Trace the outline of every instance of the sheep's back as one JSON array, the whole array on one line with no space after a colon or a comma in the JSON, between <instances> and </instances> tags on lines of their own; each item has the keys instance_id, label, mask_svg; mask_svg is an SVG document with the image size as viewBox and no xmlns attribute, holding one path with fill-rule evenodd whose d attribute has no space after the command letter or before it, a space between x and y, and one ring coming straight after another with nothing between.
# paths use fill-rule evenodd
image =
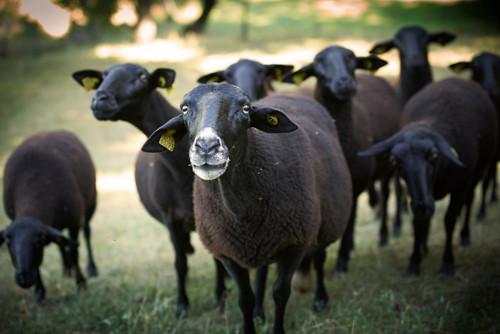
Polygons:
<instances>
[{"instance_id":1,"label":"sheep's back","mask_svg":"<svg viewBox=\"0 0 500 334\"><path fill-rule=\"evenodd\" d=\"M457 152L459 158L465 165L467 170L475 175L482 174L492 158L492 153L495 149L497 134L497 117L494 106L488 96L477 83L470 80L465 80L457 78L448 78L428 85L410 99L405 107L401 121L403 126L413 123L422 123L442 135Z\"/></svg>"},{"instance_id":2,"label":"sheep's back","mask_svg":"<svg viewBox=\"0 0 500 334\"><path fill-rule=\"evenodd\" d=\"M79 223L83 217L90 218L94 211L96 203L96 183L94 166L88 152L80 141L71 133L64 131L53 131L40 133L32 136L20 145L10 156L4 171L4 203L7 213L11 219L24 215L36 217L45 223L50 223L56 227L64 227L66 219L75 220Z\"/></svg>"}]
</instances>

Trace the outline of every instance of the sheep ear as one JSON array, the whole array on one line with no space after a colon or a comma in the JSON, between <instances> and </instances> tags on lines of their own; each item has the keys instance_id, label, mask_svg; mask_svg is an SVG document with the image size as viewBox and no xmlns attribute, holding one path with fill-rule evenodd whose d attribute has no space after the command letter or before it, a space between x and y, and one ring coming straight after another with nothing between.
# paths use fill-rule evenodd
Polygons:
<instances>
[{"instance_id":1,"label":"sheep ear","mask_svg":"<svg viewBox=\"0 0 500 334\"><path fill-rule=\"evenodd\" d=\"M372 55L368 57L356 57L357 61L357 68L362 69L369 70L373 72L386 65L388 61L381 59L374 55Z\"/></svg>"},{"instance_id":2,"label":"sheep ear","mask_svg":"<svg viewBox=\"0 0 500 334\"><path fill-rule=\"evenodd\" d=\"M387 52L392 49L395 45L394 41L391 40L391 41L382 42L375 45L369 52L371 54L382 54Z\"/></svg>"},{"instance_id":3,"label":"sheep ear","mask_svg":"<svg viewBox=\"0 0 500 334\"><path fill-rule=\"evenodd\" d=\"M174 70L170 69L163 68L159 68L154 71L151 75L149 80L152 87L166 88L167 92L169 92L173 87L173 83L175 79L176 74Z\"/></svg>"},{"instance_id":4,"label":"sheep ear","mask_svg":"<svg viewBox=\"0 0 500 334\"><path fill-rule=\"evenodd\" d=\"M455 39L456 37L456 35L450 33L444 32L440 32L442 33L438 33L430 34L429 37L429 42L434 42L438 43L443 46L449 43Z\"/></svg>"},{"instance_id":5,"label":"sheep ear","mask_svg":"<svg viewBox=\"0 0 500 334\"><path fill-rule=\"evenodd\" d=\"M47 237L50 242L53 242L59 245L61 245L73 247L78 247L79 243L76 241L67 237L60 231L59 230L49 226L44 226L45 232L46 230Z\"/></svg>"},{"instance_id":6,"label":"sheep ear","mask_svg":"<svg viewBox=\"0 0 500 334\"><path fill-rule=\"evenodd\" d=\"M283 77L283 75L288 73L292 71L293 69L293 65L272 64L270 65L265 65L266 71L268 76L269 76L276 80L281 81Z\"/></svg>"},{"instance_id":7,"label":"sheep ear","mask_svg":"<svg viewBox=\"0 0 500 334\"><path fill-rule=\"evenodd\" d=\"M393 136L372 146L366 150L364 151L358 152L357 156L364 157L371 157L376 156L380 154L385 153L391 150L396 143L397 138L397 134Z\"/></svg>"},{"instance_id":8,"label":"sheep ear","mask_svg":"<svg viewBox=\"0 0 500 334\"><path fill-rule=\"evenodd\" d=\"M89 91L93 89L97 89L101 83L103 79L103 75L102 72L94 70L81 70L83 71L78 71L73 73L72 76L76 82L80 84L84 89L85 91Z\"/></svg>"},{"instance_id":9,"label":"sheep ear","mask_svg":"<svg viewBox=\"0 0 500 334\"><path fill-rule=\"evenodd\" d=\"M471 67L471 62L457 62L457 63L449 65L449 68L453 70L454 72L458 74L462 72L465 69L470 69Z\"/></svg>"},{"instance_id":10,"label":"sheep ear","mask_svg":"<svg viewBox=\"0 0 500 334\"><path fill-rule=\"evenodd\" d=\"M252 107L252 108L249 114L250 116L251 122L250 126L258 129L265 132L272 133L286 133L291 132L299 128L294 122L293 122L280 110L268 107Z\"/></svg>"},{"instance_id":11,"label":"sheep ear","mask_svg":"<svg viewBox=\"0 0 500 334\"><path fill-rule=\"evenodd\" d=\"M447 141L440 135L436 133L434 133L434 141L437 147L440 152L454 163L459 166L461 167L465 167L465 166L458 158L458 154L455 149L451 147Z\"/></svg>"},{"instance_id":12,"label":"sheep ear","mask_svg":"<svg viewBox=\"0 0 500 334\"><path fill-rule=\"evenodd\" d=\"M294 72L290 72L285 75L284 76L281 81L283 82L290 83L295 83L296 85L300 85L304 80L311 76L315 75L313 64L309 64Z\"/></svg>"},{"instance_id":13,"label":"sheep ear","mask_svg":"<svg viewBox=\"0 0 500 334\"><path fill-rule=\"evenodd\" d=\"M199 77L197 81L199 83L215 83L215 82L219 83L225 81L224 72L225 71L218 71Z\"/></svg>"},{"instance_id":14,"label":"sheep ear","mask_svg":"<svg viewBox=\"0 0 500 334\"><path fill-rule=\"evenodd\" d=\"M141 151L148 152L162 152L166 150L173 151L176 142L180 141L183 138L187 131L184 122L183 115L179 115L171 119L163 125L156 130L153 134L151 134L143 146Z\"/></svg>"}]
</instances>

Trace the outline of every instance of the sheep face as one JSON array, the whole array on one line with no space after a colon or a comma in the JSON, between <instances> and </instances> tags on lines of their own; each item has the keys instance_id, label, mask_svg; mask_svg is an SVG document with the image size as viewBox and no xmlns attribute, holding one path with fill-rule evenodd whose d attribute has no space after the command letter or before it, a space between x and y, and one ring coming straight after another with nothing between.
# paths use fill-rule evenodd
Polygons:
<instances>
[{"instance_id":1,"label":"sheep face","mask_svg":"<svg viewBox=\"0 0 500 334\"><path fill-rule=\"evenodd\" d=\"M409 26L401 29L397 32L394 39L389 41L380 43L375 45L370 52L373 54L381 54L386 52L393 48L397 48L400 54L401 66L405 68L410 72L418 72L429 67L428 58L428 53L427 49L429 43L434 42L444 45L454 40L455 35L446 32L430 34L423 28L416 26Z\"/></svg>"},{"instance_id":2,"label":"sheep face","mask_svg":"<svg viewBox=\"0 0 500 334\"><path fill-rule=\"evenodd\" d=\"M407 184L411 199L411 209L416 219L421 220L427 220L431 218L434 212L434 187L439 166L443 164L443 160L448 160L460 166L464 166L457 158L455 152L442 136L423 127L411 127L402 130L392 137L373 146L369 149L358 154L361 156L373 156L384 153L388 154L389 158Z\"/></svg>"},{"instance_id":3,"label":"sheep face","mask_svg":"<svg viewBox=\"0 0 500 334\"><path fill-rule=\"evenodd\" d=\"M52 241L66 245L76 247L78 243L65 237L61 232L53 228L44 225L37 220L26 217L20 217L11 223L5 230L0 232L0 239L6 243L8 247L13 265L16 269L15 276L16 283L23 288L28 288L34 285L38 278L38 269L42 263L44 247Z\"/></svg>"},{"instance_id":4,"label":"sheep face","mask_svg":"<svg viewBox=\"0 0 500 334\"><path fill-rule=\"evenodd\" d=\"M133 115L142 109L138 107L146 95L151 93L156 87L168 88L172 86L175 76L175 71L168 69L158 69L150 74L142 67L135 64L126 64L117 64L109 67L103 72L92 70L86 70L73 73L73 78L87 90L96 89L96 92L92 100L91 105L94 115L99 120L109 120L132 119L141 117L143 115Z\"/></svg>"},{"instance_id":5,"label":"sheep face","mask_svg":"<svg viewBox=\"0 0 500 334\"><path fill-rule=\"evenodd\" d=\"M196 175L205 180L212 180L216 179L225 173L234 157L236 161L244 154L247 138L246 133L249 127L254 127L262 131L273 133L290 132L298 128L282 112L274 108L258 107L252 106L248 95L241 89L233 85L212 83L198 86L186 94L181 103L181 110L183 114L170 120L152 134L143 147L144 152L158 152L166 149L173 150L176 141L180 140L184 134L188 132L190 143L189 156L192 167Z\"/></svg>"},{"instance_id":6,"label":"sheep face","mask_svg":"<svg viewBox=\"0 0 500 334\"><path fill-rule=\"evenodd\" d=\"M317 85L323 94L332 95L338 100L343 101L350 99L355 95L357 87L354 72L357 69L366 69L374 71L388 63L383 60L375 56L365 57L356 57L354 53L350 50L339 46L332 46L323 50L315 56L314 62L302 68L297 71L284 76L283 82L286 82L299 84L308 77L315 76L318 80Z\"/></svg>"},{"instance_id":7,"label":"sheep face","mask_svg":"<svg viewBox=\"0 0 500 334\"><path fill-rule=\"evenodd\" d=\"M465 69L470 69L472 72L472 79L481 84L483 88L487 91L490 97L494 101L500 101L500 57L494 54L486 52L483 52L473 58L471 62L460 62L450 65L451 69L458 73Z\"/></svg>"},{"instance_id":8,"label":"sheep face","mask_svg":"<svg viewBox=\"0 0 500 334\"><path fill-rule=\"evenodd\" d=\"M199 84L200 83L226 82L237 86L244 90L252 101L262 98L267 95L267 89L270 89L270 81L274 79L281 80L282 75L292 70L294 66L277 64L265 65L258 62L246 59L241 59L224 70L211 73L203 76L198 79Z\"/></svg>"}]
</instances>

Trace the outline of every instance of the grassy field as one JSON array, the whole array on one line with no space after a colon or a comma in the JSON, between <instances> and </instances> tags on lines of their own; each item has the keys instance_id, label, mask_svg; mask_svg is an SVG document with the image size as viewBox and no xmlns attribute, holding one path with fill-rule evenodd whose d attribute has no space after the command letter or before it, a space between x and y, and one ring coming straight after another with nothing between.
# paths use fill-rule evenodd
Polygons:
<instances>
[{"instance_id":1,"label":"grassy field","mask_svg":"<svg viewBox=\"0 0 500 334\"><path fill-rule=\"evenodd\" d=\"M174 90L165 97L177 106L183 95L195 85L198 76L224 67L241 57L251 57L266 63L291 63L298 67L306 64L324 47L337 43L351 48L359 55L365 55L374 43L389 39L403 25L420 24L432 32L444 30L458 34L457 40L445 47L431 46L430 57L436 79L455 75L445 67L454 61L467 60L474 54L484 50L500 53L500 28L476 2L465 2L444 6L428 3L408 5L399 2L353 1L338 2L356 4L345 13L360 12L358 17L334 17L342 8L314 7L328 2L310 1L251 2L246 12L238 2L228 1L216 7L204 37L177 38L178 23L171 23L160 26L158 40L148 45L131 45L123 29L106 36L101 44L67 42L43 45L35 53L23 40L13 41L19 51L9 58L0 60L0 179L9 153L27 137L42 130L67 129L78 135L88 148L97 167L99 192L98 207L92 221L94 252L100 276L89 280L87 291L78 293L73 281L62 277L61 262L57 248L51 245L46 248L44 263L41 270L47 293L43 307L34 302L33 289L23 290L15 284L13 267L6 247L0 248L0 333L241 333L241 319L234 282L226 281L231 290L223 314L214 308L214 267L212 259L193 233L196 253L189 258L189 278L188 289L191 305L188 317L179 320L174 317L176 289L172 247L166 229L147 214L138 199L132 175L135 157L146 137L127 123L96 122L89 108L92 94L85 92L71 79L71 73L84 68L103 69L116 62L134 62L153 70L158 67L169 67L177 71ZM285 328L291 333L500 333L500 210L497 204L490 207L486 221L471 223L472 245L462 249L455 238L456 273L452 278L438 275L444 243L443 215L447 205L447 198L438 203L429 242L429 254L423 259L421 276L416 277L404 275L412 247L411 214L404 215L403 237L391 240L386 248L378 248L378 224L365 196L361 196L356 231L356 245L347 275L334 273L338 243L329 247L326 268L330 308L319 314L311 313L312 294L301 295L293 292L288 304ZM272 330L273 304L270 287L275 276L272 268L266 298L267 322L259 324L258 331L264 333ZM397 75L399 65L397 51L382 56L390 64L377 73L390 78ZM248 41L240 40L241 22L246 20L249 25ZM0 214L0 230L8 226L9 220L2 210ZM81 247L80 261L83 269L86 263L85 248ZM289 85L277 84L276 90L294 89Z\"/></svg>"}]
</instances>

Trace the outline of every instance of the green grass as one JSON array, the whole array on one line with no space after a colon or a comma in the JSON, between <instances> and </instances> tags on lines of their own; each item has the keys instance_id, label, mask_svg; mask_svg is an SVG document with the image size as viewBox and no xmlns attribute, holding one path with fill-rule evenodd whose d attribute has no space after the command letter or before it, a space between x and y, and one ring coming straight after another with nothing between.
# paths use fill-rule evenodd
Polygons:
<instances>
[{"instance_id":1,"label":"green grass","mask_svg":"<svg viewBox=\"0 0 500 334\"><path fill-rule=\"evenodd\" d=\"M175 319L176 280L173 265L173 252L167 231L144 210L135 191L115 191L99 191L98 207L92 221L94 251L100 276L88 280L88 289L78 293L74 281L62 277L61 262L57 248L51 245L46 248L42 274L47 291L44 306L34 303L33 289L23 290L16 285L13 277L14 271L5 245L0 252L0 333L242 333L235 282L226 281L231 290L223 314L214 308L214 265L211 257L193 233L196 254L189 258L188 292L191 302L188 318ZM293 292L288 304L285 328L291 333L493 333L500 331L500 259L500 211L497 204L490 207L486 222L471 224L472 244L466 248L458 246L458 222L455 240L456 273L452 278L438 275L444 244L443 216L448 199L438 202L429 242L429 254L423 259L421 276L413 277L404 274L412 246L411 215L405 216L402 238L390 240L388 247L378 248L378 223L364 195L360 200L356 233L356 248L352 255L349 273L341 276L334 272L338 243L329 247L326 267L330 309L318 314L311 312L312 294L301 295ZM461 59L484 50L500 53L500 36L498 26L478 11L477 2L443 6L426 3L410 6L397 2L383 3L369 1L369 10L356 19L327 17L312 9L313 1L279 2L253 2L247 15L250 26L248 41L239 40L242 12L239 2L231 1L216 7L205 36L185 43L199 53L193 58L173 62L132 60L151 70L160 67L172 67L177 73L174 91L165 97L177 106L184 93L194 86L199 75L218 68L208 68L204 61L212 57L225 67L226 56L243 57L256 54L265 57L276 57L285 51L311 49L317 52L327 45L346 42L369 46L376 42L389 39L401 25L420 23L432 31L445 30L457 33L457 40L444 48L435 46L431 48L431 57L442 52ZM12 150L26 137L39 131L55 129L67 129L77 134L89 149L100 175L120 175L133 167L136 154L145 137L129 124L95 121L89 108L92 94L84 92L70 77L72 72L86 68L104 69L113 63L128 61L120 56L98 58L95 51L98 45L66 41L54 47L41 45L42 52L16 51L14 57L0 60L0 176L3 177L3 167ZM258 332L271 332L273 313L271 285L276 273L271 269L266 298L267 321L259 325ZM433 67L436 80L454 74L445 68L446 57ZM112 45L126 42L130 37L118 29L111 37L105 36L105 40ZM165 38L180 27L172 23L159 27L160 38ZM7 227L9 220L3 211L0 215L0 228ZM393 51L382 58L397 63L397 53ZM80 263L85 269L86 259L85 248L81 246ZM313 59L291 58L297 67ZM181 51L172 47L164 58ZM279 89L294 88L286 85L275 85Z\"/></svg>"}]
</instances>

